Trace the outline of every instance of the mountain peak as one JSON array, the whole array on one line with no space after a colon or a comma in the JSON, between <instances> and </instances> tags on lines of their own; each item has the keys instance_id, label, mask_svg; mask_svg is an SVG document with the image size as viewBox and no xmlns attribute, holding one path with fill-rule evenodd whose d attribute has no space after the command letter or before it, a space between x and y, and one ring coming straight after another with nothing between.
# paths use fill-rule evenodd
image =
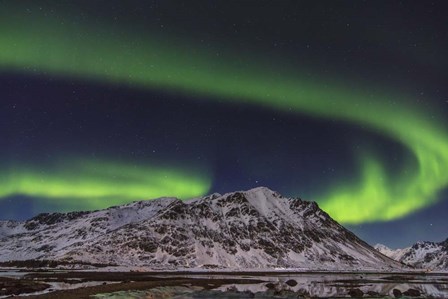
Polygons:
<instances>
[{"instance_id":1,"label":"mountain peak","mask_svg":"<svg viewBox=\"0 0 448 299\"><path fill-rule=\"evenodd\" d=\"M277 193L279 192L277 192L272 190L267 187L261 186L257 187L255 187L251 189L245 191L241 191L244 193L255 193L269 195L273 195Z\"/></svg>"},{"instance_id":2,"label":"mountain peak","mask_svg":"<svg viewBox=\"0 0 448 299\"><path fill-rule=\"evenodd\" d=\"M275 198L283 197L279 194L279 193L270 189L266 187L260 186L261 187L257 187L247 190L236 191L227 193L221 196L226 197L231 196L235 194L242 194L247 197L254 198L258 198L261 200L275 200Z\"/></svg>"}]
</instances>

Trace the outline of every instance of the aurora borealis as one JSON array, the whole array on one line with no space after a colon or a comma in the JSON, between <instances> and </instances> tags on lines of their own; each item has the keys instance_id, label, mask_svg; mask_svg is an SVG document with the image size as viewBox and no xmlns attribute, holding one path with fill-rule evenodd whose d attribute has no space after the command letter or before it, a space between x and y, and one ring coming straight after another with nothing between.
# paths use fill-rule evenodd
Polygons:
<instances>
[{"instance_id":1,"label":"aurora borealis","mask_svg":"<svg viewBox=\"0 0 448 299\"><path fill-rule=\"evenodd\" d=\"M0 196L3 198L16 194L32 196L60 201L68 198L67 209L97 209L106 208L112 205L120 204L138 199L155 198L166 196L176 196L183 199L199 196L207 192L210 187L209 179L196 176L172 168L161 168L113 162L80 160L60 163L42 172L43 166L36 169L32 167L14 165L2 179Z\"/></svg>"},{"instance_id":2,"label":"aurora borealis","mask_svg":"<svg viewBox=\"0 0 448 299\"><path fill-rule=\"evenodd\" d=\"M419 18L420 29L412 33L397 32L397 40L416 39L423 51L436 53L423 62L416 51L376 45L391 43L390 34L394 17L419 14L404 7L392 16L374 16L378 26L373 29L347 3L338 9L327 3L328 12L320 7L296 7L291 2L276 8L265 32L256 26L272 8L267 2L251 13L250 21L238 12L231 19L211 19L200 14L173 2L163 4L115 3L99 14L94 4L78 7L50 2L40 5L2 1L0 13L0 68L3 82L9 82L3 97L11 110L23 109L21 114L8 114L13 123L4 139L9 150L1 162L0 197L9 202L23 196L58 205L58 209L97 209L134 200L164 196L193 197L217 191L224 192L264 185L288 195L301 196L316 201L333 217L344 224L373 226L411 217L430 207L445 206L448 181L448 130L446 104L431 92L423 93L421 89L444 92L441 75L447 61L432 61L445 49L423 33L435 27L426 15ZM181 21L169 17L163 25L158 23L173 6L184 13ZM300 15L305 8L314 12L319 22L312 18L283 21L295 13ZM220 11L233 11L236 2L206 6L220 16ZM410 67L432 74L423 79L416 76L402 77ZM361 10L367 15L388 5L371 3ZM29 142L27 130L31 123L39 133ZM283 42L292 46L273 50L266 46ZM293 45L308 49L311 44L317 45L318 51L297 50ZM364 31L372 33L376 42L361 37ZM237 26L248 28L241 36L234 33ZM300 28L300 24L314 27L314 33ZM330 31L340 36L340 40L325 36ZM230 28L213 26L214 22L230 24ZM330 15L332 10L338 11L338 17L320 19ZM44 163L35 161L44 152ZM130 12L132 7L139 7L135 16ZM88 130L79 125L83 121L88 123ZM329 174L319 171L322 167L330 169ZM342 54L333 49L351 49ZM320 149L335 146L325 154ZM384 55L401 55L401 60Z\"/></svg>"}]
</instances>

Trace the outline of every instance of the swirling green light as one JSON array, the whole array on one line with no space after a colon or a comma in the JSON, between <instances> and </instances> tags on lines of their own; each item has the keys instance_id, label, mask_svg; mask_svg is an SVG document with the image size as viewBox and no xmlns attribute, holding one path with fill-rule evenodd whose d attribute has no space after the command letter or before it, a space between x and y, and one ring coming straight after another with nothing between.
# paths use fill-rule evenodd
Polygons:
<instances>
[{"instance_id":1,"label":"swirling green light","mask_svg":"<svg viewBox=\"0 0 448 299\"><path fill-rule=\"evenodd\" d=\"M48 18L43 19L15 14L13 18L5 11L0 20L0 68L30 72L46 72L63 76L78 77L107 82L163 89L184 93L205 95L209 98L256 104L281 110L308 114L316 117L338 119L360 125L399 141L413 153L418 163L417 168L396 178L385 179L385 171L380 162L368 156L363 158L363 178L358 184L343 182L318 200L324 209L341 222L356 223L392 219L406 215L436 201L438 192L448 185L448 138L444 125L429 116L424 110L405 103L403 96L387 92L380 94L367 89L353 88L346 84L326 84L303 79L299 71L273 66L264 61L253 62L240 56L226 53L212 53L175 39L169 40L146 34L126 35L98 28L91 28L84 24L61 24Z\"/></svg>"},{"instance_id":2,"label":"swirling green light","mask_svg":"<svg viewBox=\"0 0 448 299\"><path fill-rule=\"evenodd\" d=\"M67 160L55 165L34 166L26 165L21 166L16 164L0 176L0 198L16 195L24 195L43 199L50 203L64 201L64 207L71 209L99 209L136 200L150 199L165 196L171 196L185 199L203 195L210 190L210 179L192 171L187 171L170 167L160 167L129 163L122 163L107 161L77 159L71 161Z\"/></svg>"}]
</instances>

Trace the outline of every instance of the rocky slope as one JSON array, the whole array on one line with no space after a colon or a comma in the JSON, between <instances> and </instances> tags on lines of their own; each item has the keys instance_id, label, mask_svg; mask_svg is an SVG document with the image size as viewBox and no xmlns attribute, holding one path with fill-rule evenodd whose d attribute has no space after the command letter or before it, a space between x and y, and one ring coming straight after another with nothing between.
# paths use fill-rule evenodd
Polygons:
<instances>
[{"instance_id":1,"label":"rocky slope","mask_svg":"<svg viewBox=\"0 0 448 299\"><path fill-rule=\"evenodd\" d=\"M222 195L216 194L184 202L175 198L161 198L150 201L142 201L98 211L65 213L42 214L24 222L0 221L0 261L37 259L114 264L129 266L144 266L157 269L202 268L262 269L289 268L339 270L373 269L380 270L399 269L401 265L383 255L336 222L318 207L316 203L293 198L284 198L280 194L263 187L243 192L235 192Z\"/></svg>"},{"instance_id":2,"label":"rocky slope","mask_svg":"<svg viewBox=\"0 0 448 299\"><path fill-rule=\"evenodd\" d=\"M387 256L395 260L417 268L433 270L448 270L448 239L440 243L432 242L418 242L412 246L407 248L394 250L389 248L384 245L380 244L375 245L375 249Z\"/></svg>"}]
</instances>

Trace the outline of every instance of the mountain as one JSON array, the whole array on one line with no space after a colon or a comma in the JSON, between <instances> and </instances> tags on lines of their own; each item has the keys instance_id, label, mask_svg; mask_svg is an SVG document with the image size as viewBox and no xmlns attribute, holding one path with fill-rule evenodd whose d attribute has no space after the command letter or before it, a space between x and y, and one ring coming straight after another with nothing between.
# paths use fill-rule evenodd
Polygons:
<instances>
[{"instance_id":1,"label":"mountain","mask_svg":"<svg viewBox=\"0 0 448 299\"><path fill-rule=\"evenodd\" d=\"M392 249L382 244L376 244L374 247L376 250L396 261L401 261L402 256L407 253L407 252L409 248L401 249Z\"/></svg>"},{"instance_id":2,"label":"mountain","mask_svg":"<svg viewBox=\"0 0 448 299\"><path fill-rule=\"evenodd\" d=\"M384 245L380 244L375 245L375 249L387 256L395 260L417 268L435 270L448 270L448 238L446 240L438 243L425 241L426 242L418 242L410 247L402 249L395 249L397 250L390 249Z\"/></svg>"},{"instance_id":3,"label":"mountain","mask_svg":"<svg viewBox=\"0 0 448 299\"><path fill-rule=\"evenodd\" d=\"M150 201L140 201L99 211L41 214L24 222L0 221L0 261L19 260L48 260L111 264L126 266L142 266L154 269L202 268L262 269L290 268L333 270L352 270L363 269L382 270L399 269L401 265L383 255L336 222L315 203L293 198L286 198L264 186L250 190L223 194L214 194L201 198L185 201L174 198L161 198Z\"/></svg>"}]
</instances>

